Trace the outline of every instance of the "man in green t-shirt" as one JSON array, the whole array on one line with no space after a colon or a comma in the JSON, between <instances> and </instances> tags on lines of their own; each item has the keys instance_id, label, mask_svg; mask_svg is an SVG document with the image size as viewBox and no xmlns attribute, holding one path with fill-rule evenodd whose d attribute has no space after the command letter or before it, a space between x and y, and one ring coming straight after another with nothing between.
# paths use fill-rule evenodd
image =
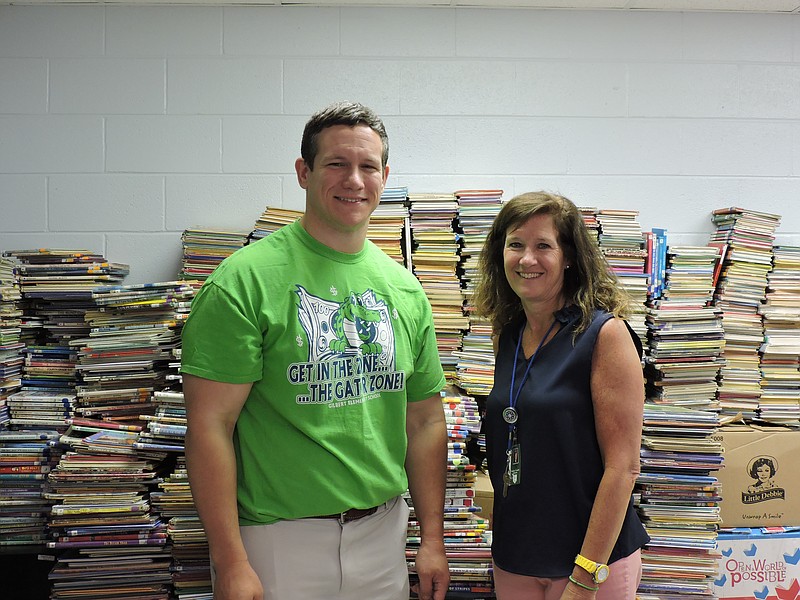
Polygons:
<instances>
[{"instance_id":1,"label":"man in green t-shirt","mask_svg":"<svg viewBox=\"0 0 800 600\"><path fill-rule=\"evenodd\" d=\"M444 600L450 577L442 539L447 437L440 393L445 382L437 350L430 306L417 279L365 238L370 216L378 204L388 175L388 141L382 121L369 109L357 103L337 103L317 112L306 124L295 170L306 195L305 213L298 221L233 254L216 269L197 295L183 333L182 373L188 420L186 456L194 499L208 538L214 575L214 600L406 600L409 596L404 539L409 509L400 495L409 488L422 539L415 561L421 599Z\"/></svg>"}]
</instances>

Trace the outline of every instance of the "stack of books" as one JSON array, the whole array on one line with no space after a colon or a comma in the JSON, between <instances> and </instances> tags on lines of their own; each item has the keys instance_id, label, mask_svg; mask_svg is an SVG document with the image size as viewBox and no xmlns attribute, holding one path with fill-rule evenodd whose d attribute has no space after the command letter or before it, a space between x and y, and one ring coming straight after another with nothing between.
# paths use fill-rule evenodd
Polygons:
<instances>
[{"instance_id":1,"label":"stack of books","mask_svg":"<svg viewBox=\"0 0 800 600\"><path fill-rule=\"evenodd\" d=\"M628 319L633 330L644 340L646 336L644 305L647 298L647 287L649 276L645 269L647 255L645 238L638 220L638 211L601 209L595 214L599 227L598 243L601 250L613 272L617 275L621 285L632 298L632 313Z\"/></svg>"},{"instance_id":2,"label":"stack of books","mask_svg":"<svg viewBox=\"0 0 800 600\"><path fill-rule=\"evenodd\" d=\"M61 452L50 444L60 437L57 431L0 430L0 551L5 552L21 551L26 549L41 550L47 541L47 523L51 502L45 497L47 473L57 465Z\"/></svg>"},{"instance_id":3,"label":"stack of books","mask_svg":"<svg viewBox=\"0 0 800 600\"><path fill-rule=\"evenodd\" d=\"M184 279L193 280L205 280L222 261L247 243L249 232L200 228L191 228L184 231L182 235L183 254L181 271L179 276Z\"/></svg>"},{"instance_id":4,"label":"stack of books","mask_svg":"<svg viewBox=\"0 0 800 600\"><path fill-rule=\"evenodd\" d=\"M71 340L87 336L90 330L85 320L86 311L96 308L91 291L98 286L113 285L121 281L130 271L126 264L109 262L101 255L82 250L40 249L33 250L10 251L5 254L19 259L20 287L25 303L26 319L33 319L26 342L22 384L24 390L48 390L63 394L73 392L77 383L77 353L69 344Z\"/></svg>"},{"instance_id":5,"label":"stack of books","mask_svg":"<svg viewBox=\"0 0 800 600\"><path fill-rule=\"evenodd\" d=\"M142 425L142 415L153 415L154 409L151 399L154 391L167 386L167 376L172 350L180 344L180 329L188 314L195 288L184 281L94 288L92 296L97 308L86 312L85 319L90 329L88 336L69 341L78 356L76 368L80 375L80 383L77 387L78 404L77 415L113 422Z\"/></svg>"},{"instance_id":6,"label":"stack of books","mask_svg":"<svg viewBox=\"0 0 800 600\"><path fill-rule=\"evenodd\" d=\"M54 301L77 300L85 300L90 297L93 288L100 285L112 285L123 280L129 274L129 266L122 263L109 262L102 255L86 250L36 249L32 250L6 251L4 255L16 257L20 263L18 268L20 285L23 295L28 298ZM55 322L53 326L64 332L63 338L67 336L73 319ZM78 321L78 329L82 328Z\"/></svg>"},{"instance_id":7,"label":"stack of books","mask_svg":"<svg viewBox=\"0 0 800 600\"><path fill-rule=\"evenodd\" d=\"M69 428L58 440L67 450L49 476L50 490L44 495L53 502L49 525L53 540L46 545L54 550L62 551L49 575L52 584L51 599L116 597L168 600L171 583L170 567L171 561L165 524L151 513L148 492L158 482L157 469L166 456L162 453L141 453L134 448L141 427L98 420L72 419Z\"/></svg>"},{"instance_id":8,"label":"stack of books","mask_svg":"<svg viewBox=\"0 0 800 600\"><path fill-rule=\"evenodd\" d=\"M175 594L178 599L205 600L212 600L211 587L211 573L208 544L205 533L196 510L190 488L184 455L178 455L173 472L159 484L160 491L151 494L151 501L154 512L158 512L167 525L167 533L172 545L172 578Z\"/></svg>"},{"instance_id":9,"label":"stack of books","mask_svg":"<svg viewBox=\"0 0 800 600\"><path fill-rule=\"evenodd\" d=\"M8 424L9 416L6 400L8 396L21 388L22 365L24 360L22 354L25 344L21 339L22 335L22 299L15 267L17 263L12 257L0 257L0 429Z\"/></svg>"},{"instance_id":10,"label":"stack of books","mask_svg":"<svg viewBox=\"0 0 800 600\"><path fill-rule=\"evenodd\" d=\"M585 225L590 235L595 241L599 243L600 227L597 219L597 215L599 210L597 207L577 207L583 219Z\"/></svg>"},{"instance_id":11,"label":"stack of books","mask_svg":"<svg viewBox=\"0 0 800 600\"><path fill-rule=\"evenodd\" d=\"M11 415L10 426L18 441L27 440L27 444L19 443L15 451L22 454L16 454L6 460L0 459L0 479L3 487L7 485L18 494L24 491L25 501L17 506L26 512L15 515L14 522L27 524L32 537L43 542L51 503L45 494L49 472L58 464L62 452L55 440L66 430L68 421L74 412L75 396L71 391L61 392L43 389L23 389L8 397L9 410ZM0 510L0 515L11 517L12 513ZM38 533L32 534L34 527L38 527Z\"/></svg>"},{"instance_id":12,"label":"stack of books","mask_svg":"<svg viewBox=\"0 0 800 600\"><path fill-rule=\"evenodd\" d=\"M764 323L764 343L760 350L761 382L761 394L759 402L759 415L761 420L793 426L800 425L800 279L800 246L775 246L773 250L774 257L773 268L767 275L768 279L765 303L758 307Z\"/></svg>"},{"instance_id":13,"label":"stack of books","mask_svg":"<svg viewBox=\"0 0 800 600\"><path fill-rule=\"evenodd\" d=\"M61 391L31 388L33 389L24 389L9 396L7 401L10 414L10 428L18 430L54 430L62 433L67 427L67 420L73 416L76 405L76 395L70 390Z\"/></svg>"},{"instance_id":14,"label":"stack of books","mask_svg":"<svg viewBox=\"0 0 800 600\"><path fill-rule=\"evenodd\" d=\"M47 522L52 502L46 495L48 474L58 463L61 453L56 441L66 428L75 406L74 386L76 357L66 345L70 337L83 330L82 315L91 302L90 286L101 280L113 279L125 269L104 262L101 257L77 251L8 251L0 266L0 397L2 421L11 431L0 431L0 545L32 545L43 548L47 540ZM34 317L26 317L25 309L38 314ZM16 284L24 274L26 284Z\"/></svg>"},{"instance_id":15,"label":"stack of books","mask_svg":"<svg viewBox=\"0 0 800 600\"><path fill-rule=\"evenodd\" d=\"M135 446L139 449L181 453L185 452L185 439L187 423L182 391L171 389L167 390L154 391L152 402L154 409L154 414L141 415L147 424L140 434Z\"/></svg>"},{"instance_id":16,"label":"stack of books","mask_svg":"<svg viewBox=\"0 0 800 600\"><path fill-rule=\"evenodd\" d=\"M647 380L647 399L653 403L675 405L699 409L713 410L717 408L717 375L723 362L721 357L725 343L719 309L711 305L714 286L713 275L719 252L717 248L706 246L675 246L668 249L666 275L661 297L650 299L646 307L647 343L645 354L645 373Z\"/></svg>"},{"instance_id":17,"label":"stack of books","mask_svg":"<svg viewBox=\"0 0 800 600\"><path fill-rule=\"evenodd\" d=\"M253 230L249 235L250 242L257 241L267 236L280 228L297 220L303 215L303 211L267 206L262 214L257 220Z\"/></svg>"},{"instance_id":18,"label":"stack of books","mask_svg":"<svg viewBox=\"0 0 800 600\"><path fill-rule=\"evenodd\" d=\"M733 415L740 414L749 420L758 417L759 399L761 395L759 350L764 342L762 321L758 308L765 299L768 273L772 266L772 247L780 216L733 207L712 211L712 220L716 227L710 238L712 243L726 245L727 251L716 287L714 298L715 305L722 310L722 319L726 342L724 355L725 363L720 372L719 402L722 414Z\"/></svg>"},{"instance_id":19,"label":"stack of books","mask_svg":"<svg viewBox=\"0 0 800 600\"><path fill-rule=\"evenodd\" d=\"M493 597L492 568L488 519L475 515L480 509L475 500L476 465L472 464L467 454L467 446L480 429L480 419L475 399L461 394L456 387L449 386L442 394L448 433L448 468L444 515L444 538L450 573L450 586L447 598L480 598ZM420 542L420 529L412 507L408 528L407 548L406 552L411 579L415 582L415 571L414 558Z\"/></svg>"},{"instance_id":20,"label":"stack of books","mask_svg":"<svg viewBox=\"0 0 800 600\"><path fill-rule=\"evenodd\" d=\"M181 345L172 350L172 359L168 365L167 386L154 392L152 401L155 407L155 413L144 417L147 423L134 444L135 448L144 451L153 450L167 452L170 456L164 467L164 477L158 482L158 490L151 491L150 498L152 510L166 524L173 560L171 569L174 594L178 600L212 600L211 583L211 572L208 543L192 497L184 455L187 420L180 369Z\"/></svg>"},{"instance_id":21,"label":"stack of books","mask_svg":"<svg viewBox=\"0 0 800 600\"><path fill-rule=\"evenodd\" d=\"M642 579L636 597L642 599L679 600L688 596L701 600L713 600L719 554L716 543L720 519L719 503L721 499L719 482L714 474L722 465L722 446L714 437L720 422L717 413L674 406L656 405L646 402L644 412L640 475L637 481L634 496L641 519L651 539L642 552Z\"/></svg>"},{"instance_id":22,"label":"stack of books","mask_svg":"<svg viewBox=\"0 0 800 600\"><path fill-rule=\"evenodd\" d=\"M713 598L713 582L716 572L716 537L719 524L720 485L714 473L722 466L722 446L712 438L720 423L716 408L717 374L720 368L724 341L719 310L710 305L714 286L714 274L719 255L718 248L701 246L674 246L665 249L663 274L659 279L659 293L648 300L646 312L648 339L645 355L646 395L641 456L641 473L634 491L639 513L652 540L642 552L643 576L639 591L639 598L673 600L689 595L695 598Z\"/></svg>"},{"instance_id":23,"label":"stack of books","mask_svg":"<svg viewBox=\"0 0 800 600\"><path fill-rule=\"evenodd\" d=\"M64 341L51 340L49 341L41 341L38 345L28 344L24 351L25 360L23 368L23 390L34 390L40 392L52 391L56 393L65 394L74 392L77 381L76 367L77 363L77 353ZM86 313L87 307L81 310L81 314ZM43 331L47 331L46 327Z\"/></svg>"},{"instance_id":24,"label":"stack of books","mask_svg":"<svg viewBox=\"0 0 800 600\"><path fill-rule=\"evenodd\" d=\"M461 348L463 332L469 328L469 320L463 311L463 295L457 269L459 261L459 241L453 227L458 210L458 205L453 194L433 194L409 194L410 208L410 224L413 248L411 258L413 272L420 282L431 304L440 359L448 381L453 382L456 377L457 358L453 353Z\"/></svg>"},{"instance_id":25,"label":"stack of books","mask_svg":"<svg viewBox=\"0 0 800 600\"><path fill-rule=\"evenodd\" d=\"M407 199L407 187L394 187L392 188L385 188L381 196L380 203L371 216L367 233L367 238L377 245L383 251L401 265L408 266L404 252L404 247L408 248L409 244L406 238L408 215L408 209L405 204Z\"/></svg>"},{"instance_id":26,"label":"stack of books","mask_svg":"<svg viewBox=\"0 0 800 600\"><path fill-rule=\"evenodd\" d=\"M476 314L472 299L479 277L479 259L490 228L501 208L503 190L461 190L454 192L458 202L457 228L462 238L461 259L459 270L464 298L464 310L469 320L469 329L463 336L461 350L454 352L458 359L456 367L456 383L470 395L487 396L493 384L494 364L494 355L491 337L491 324L484 318Z\"/></svg>"},{"instance_id":27,"label":"stack of books","mask_svg":"<svg viewBox=\"0 0 800 600\"><path fill-rule=\"evenodd\" d=\"M454 352L458 360L456 367L456 384L468 394L484 397L489 395L493 386L495 362L492 338L492 325L486 320L470 316L470 330L465 334L462 340L462 349Z\"/></svg>"}]
</instances>

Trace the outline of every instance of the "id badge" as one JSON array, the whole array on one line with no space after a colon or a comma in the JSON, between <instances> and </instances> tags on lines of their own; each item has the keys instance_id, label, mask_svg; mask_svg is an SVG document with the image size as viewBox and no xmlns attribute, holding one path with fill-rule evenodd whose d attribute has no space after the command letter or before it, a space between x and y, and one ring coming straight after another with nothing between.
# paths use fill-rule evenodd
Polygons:
<instances>
[{"instance_id":1,"label":"id badge","mask_svg":"<svg viewBox=\"0 0 800 600\"><path fill-rule=\"evenodd\" d=\"M521 449L519 444L516 443L512 445L509 457L508 471L509 479L509 485L518 485L521 481Z\"/></svg>"}]
</instances>

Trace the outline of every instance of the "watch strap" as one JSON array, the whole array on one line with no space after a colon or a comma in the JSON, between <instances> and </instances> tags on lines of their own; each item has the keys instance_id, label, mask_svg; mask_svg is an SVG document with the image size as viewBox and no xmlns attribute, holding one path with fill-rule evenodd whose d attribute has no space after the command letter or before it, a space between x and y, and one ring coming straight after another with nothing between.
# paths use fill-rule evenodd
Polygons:
<instances>
[{"instance_id":1,"label":"watch strap","mask_svg":"<svg viewBox=\"0 0 800 600\"><path fill-rule=\"evenodd\" d=\"M599 564L579 554L575 558L575 564L586 570L589 574L594 575L594 574L599 566Z\"/></svg>"},{"instance_id":2,"label":"watch strap","mask_svg":"<svg viewBox=\"0 0 800 600\"><path fill-rule=\"evenodd\" d=\"M609 569L607 565L593 561L579 554L575 557L575 564L582 568L590 574L595 583L600 584L604 582L608 577L609 573Z\"/></svg>"}]
</instances>

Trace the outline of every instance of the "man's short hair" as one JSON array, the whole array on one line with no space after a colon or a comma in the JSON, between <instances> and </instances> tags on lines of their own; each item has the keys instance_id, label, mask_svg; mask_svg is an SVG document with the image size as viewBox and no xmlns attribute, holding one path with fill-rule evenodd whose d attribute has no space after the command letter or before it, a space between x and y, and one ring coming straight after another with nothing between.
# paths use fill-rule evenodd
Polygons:
<instances>
[{"instance_id":1,"label":"man's short hair","mask_svg":"<svg viewBox=\"0 0 800 600\"><path fill-rule=\"evenodd\" d=\"M369 127L379 135L382 143L382 168L388 164L388 154L389 148L388 137L383 123L376 113L369 108L359 103L353 102L337 102L322 109L310 117L304 128L301 145L301 156L309 169L313 170L315 158L318 152L318 135L326 128L337 125L346 125L352 127L359 125L364 125Z\"/></svg>"}]
</instances>

